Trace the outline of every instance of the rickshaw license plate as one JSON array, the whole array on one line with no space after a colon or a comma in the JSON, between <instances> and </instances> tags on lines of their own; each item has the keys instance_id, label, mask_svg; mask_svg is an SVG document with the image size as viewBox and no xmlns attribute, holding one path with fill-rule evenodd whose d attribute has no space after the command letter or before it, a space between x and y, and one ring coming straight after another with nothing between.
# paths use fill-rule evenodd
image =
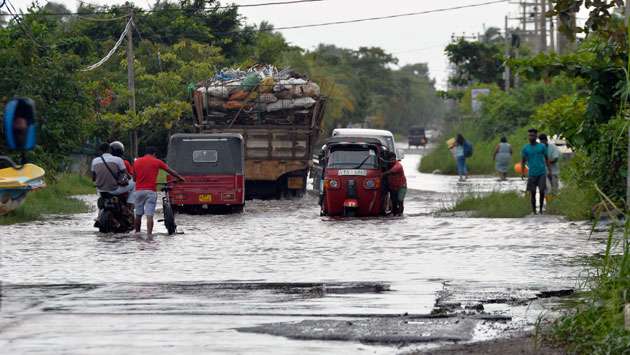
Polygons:
<instances>
[{"instance_id":1,"label":"rickshaw license plate","mask_svg":"<svg viewBox=\"0 0 630 355\"><path fill-rule=\"evenodd\" d=\"M339 170L338 175L341 176L367 176L367 170L363 169L341 169L343 170Z\"/></svg>"},{"instance_id":2,"label":"rickshaw license plate","mask_svg":"<svg viewBox=\"0 0 630 355\"><path fill-rule=\"evenodd\" d=\"M208 202L206 203L212 202L212 195L210 194L201 194L203 195L199 195L198 198L199 202Z\"/></svg>"}]
</instances>

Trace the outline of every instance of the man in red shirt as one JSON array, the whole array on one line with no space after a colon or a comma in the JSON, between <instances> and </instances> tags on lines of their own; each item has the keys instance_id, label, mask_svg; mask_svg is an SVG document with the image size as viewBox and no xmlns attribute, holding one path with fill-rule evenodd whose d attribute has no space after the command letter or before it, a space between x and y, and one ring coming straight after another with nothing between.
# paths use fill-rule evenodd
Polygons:
<instances>
[{"instance_id":1,"label":"man in red shirt","mask_svg":"<svg viewBox=\"0 0 630 355\"><path fill-rule=\"evenodd\" d=\"M395 153L389 151L388 158L391 168L383 173L383 177L387 179L387 186L389 191L392 204L392 211L395 216L402 216L404 209L404 200L407 189L407 185L403 167L401 163L397 159Z\"/></svg>"},{"instance_id":2,"label":"man in red shirt","mask_svg":"<svg viewBox=\"0 0 630 355\"><path fill-rule=\"evenodd\" d=\"M155 147L147 147L144 156L135 160L134 165L136 180L136 190L134 194L135 210L135 229L136 233L140 232L141 226L142 216L146 214L147 220L147 234L151 236L154 222L153 217L155 212L157 201L157 180L160 169L184 182L184 178L162 161L156 158L157 150Z\"/></svg>"}]
</instances>

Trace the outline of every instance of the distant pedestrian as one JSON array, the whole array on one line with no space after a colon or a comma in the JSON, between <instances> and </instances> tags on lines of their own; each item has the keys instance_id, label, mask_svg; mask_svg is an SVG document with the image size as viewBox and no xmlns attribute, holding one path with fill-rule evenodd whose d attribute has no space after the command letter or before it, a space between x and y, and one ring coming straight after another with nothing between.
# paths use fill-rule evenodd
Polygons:
<instances>
[{"instance_id":1,"label":"distant pedestrian","mask_svg":"<svg viewBox=\"0 0 630 355\"><path fill-rule=\"evenodd\" d=\"M529 143L524 146L522 150L522 159L521 164L523 167L527 164L528 170L527 190L530 194L531 204L534 215L536 213L536 192L539 191L540 202L539 211L542 215L545 198L547 174L548 174L547 148L544 144L538 143L537 138L538 130L531 128L533 129L528 130L528 137ZM522 178L524 178L524 174L525 168L522 171Z\"/></svg>"},{"instance_id":2,"label":"distant pedestrian","mask_svg":"<svg viewBox=\"0 0 630 355\"><path fill-rule=\"evenodd\" d=\"M512 162L512 157L513 153L511 145L508 142L506 137L502 137L499 144L496 146L493 158L495 162L495 168L501 179L503 181L507 180L507 175L510 163Z\"/></svg>"},{"instance_id":3,"label":"distant pedestrian","mask_svg":"<svg viewBox=\"0 0 630 355\"><path fill-rule=\"evenodd\" d=\"M184 178L162 161L156 158L157 149L153 147L147 147L145 155L135 161L134 165L136 176L136 191L134 195L135 209L135 229L136 233L140 232L141 226L142 216L146 216L147 220L147 234L151 236L154 222L153 217L155 212L157 201L157 179L160 170L164 170L169 174L175 177L180 181L184 181Z\"/></svg>"},{"instance_id":4,"label":"distant pedestrian","mask_svg":"<svg viewBox=\"0 0 630 355\"><path fill-rule=\"evenodd\" d=\"M547 159L549 164L550 170L549 178L551 185L551 191L548 192L552 196L556 196L559 192L559 187L560 171L559 162L561 155L559 148L553 143L549 141L547 135L543 133L539 135L539 141L547 147Z\"/></svg>"},{"instance_id":5,"label":"distant pedestrian","mask_svg":"<svg viewBox=\"0 0 630 355\"><path fill-rule=\"evenodd\" d=\"M468 168L466 163L466 159L472 156L472 145L467 141L465 139L462 134L458 134L456 138L455 152L454 156L455 156L459 178L460 181L465 181L468 177Z\"/></svg>"}]
</instances>

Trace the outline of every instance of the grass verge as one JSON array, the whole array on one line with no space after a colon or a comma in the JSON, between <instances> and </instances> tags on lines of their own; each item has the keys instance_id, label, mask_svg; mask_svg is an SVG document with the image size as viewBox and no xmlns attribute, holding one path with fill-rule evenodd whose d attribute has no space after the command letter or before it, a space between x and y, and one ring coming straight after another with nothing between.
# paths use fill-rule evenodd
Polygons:
<instances>
[{"instance_id":1,"label":"grass verge","mask_svg":"<svg viewBox=\"0 0 630 355\"><path fill-rule=\"evenodd\" d=\"M496 137L492 139L488 140L483 139L479 129L475 127L473 123L464 123L455 128L439 139L436 148L423 157L420 166L420 172L427 173L432 173L438 170L441 174L452 175L457 175L456 163L446 144L446 140L451 137L455 137L457 133L462 133L467 140L473 144L474 152L473 156L467 160L470 175L490 175L495 174L495 164L493 157L496 146L499 142L500 137ZM513 164L519 162L521 158L520 152L527 139L527 132L526 128L522 128L507 137L513 149ZM511 176L517 176L511 167L508 171Z\"/></svg>"},{"instance_id":2,"label":"grass verge","mask_svg":"<svg viewBox=\"0 0 630 355\"><path fill-rule=\"evenodd\" d=\"M70 196L95 193L94 185L90 179L76 174L64 174L57 177L52 181L48 183L48 187L28 194L26 200L22 206L6 215L0 217L0 225L5 225L28 222L38 220L49 214L67 214L88 212L88 205L81 201L71 198Z\"/></svg>"},{"instance_id":3,"label":"grass verge","mask_svg":"<svg viewBox=\"0 0 630 355\"><path fill-rule=\"evenodd\" d=\"M517 192L493 192L488 194L467 194L456 202L454 206L445 210L445 212L450 212L471 211L474 217L485 218L521 218L531 213L531 209L528 196ZM553 215L558 215L563 216L572 221L588 220L592 218L592 208L597 201L597 192L592 188L581 188L571 185L562 188L559 195L549 201L547 207L547 213Z\"/></svg>"},{"instance_id":4,"label":"grass verge","mask_svg":"<svg viewBox=\"0 0 630 355\"><path fill-rule=\"evenodd\" d=\"M453 207L447 209L446 212L452 212L471 211L473 217L484 218L521 218L526 216L531 212L528 200L522 194L515 192L493 192L488 194L479 194L467 195L455 203Z\"/></svg>"}]
</instances>

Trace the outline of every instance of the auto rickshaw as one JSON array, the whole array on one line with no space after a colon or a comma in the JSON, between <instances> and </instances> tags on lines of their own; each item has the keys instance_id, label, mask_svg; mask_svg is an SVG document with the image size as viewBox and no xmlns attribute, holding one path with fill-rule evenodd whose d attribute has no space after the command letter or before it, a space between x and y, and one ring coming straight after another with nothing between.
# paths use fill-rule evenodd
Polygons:
<instances>
[{"instance_id":1,"label":"auto rickshaw","mask_svg":"<svg viewBox=\"0 0 630 355\"><path fill-rule=\"evenodd\" d=\"M353 137L332 137L326 143L323 156L323 194L321 200L321 214L327 216L361 217L385 215L391 210L389 197L382 184L382 174L386 164L382 157L387 148L379 138Z\"/></svg>"},{"instance_id":2,"label":"auto rickshaw","mask_svg":"<svg viewBox=\"0 0 630 355\"><path fill-rule=\"evenodd\" d=\"M425 147L428 142L428 140L426 136L426 131L424 127L423 127L414 126L409 129L408 139L408 143L409 147L415 146L417 147L421 146Z\"/></svg>"},{"instance_id":3,"label":"auto rickshaw","mask_svg":"<svg viewBox=\"0 0 630 355\"><path fill-rule=\"evenodd\" d=\"M240 134L225 133L221 134L175 134L170 139L167 158L168 164L182 175L187 181L174 183L169 193L170 201L175 211L190 212L242 212L245 202L244 157L244 147L243 138Z\"/></svg>"}]
</instances>

